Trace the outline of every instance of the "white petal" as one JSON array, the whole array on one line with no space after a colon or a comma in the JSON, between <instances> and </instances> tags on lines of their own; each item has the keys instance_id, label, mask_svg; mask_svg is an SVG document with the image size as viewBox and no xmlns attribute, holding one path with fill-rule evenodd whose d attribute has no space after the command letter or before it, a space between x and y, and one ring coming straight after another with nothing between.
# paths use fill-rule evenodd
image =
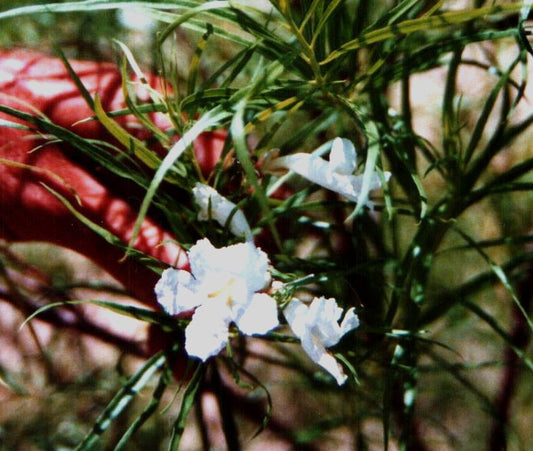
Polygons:
<instances>
[{"instance_id":1,"label":"white petal","mask_svg":"<svg viewBox=\"0 0 533 451\"><path fill-rule=\"evenodd\" d=\"M234 266L234 271L244 277L250 290L254 292L265 288L271 283L271 278L268 267L269 261L267 254L257 247L251 242L244 243L235 245L241 256L234 257L240 259L239 263L235 265L235 260L230 260Z\"/></svg>"},{"instance_id":2,"label":"white petal","mask_svg":"<svg viewBox=\"0 0 533 451\"><path fill-rule=\"evenodd\" d=\"M279 325L276 300L264 293L256 293L253 297L246 309L240 317L236 318L235 321L240 331L247 335L260 334L265 334Z\"/></svg>"},{"instance_id":3,"label":"white petal","mask_svg":"<svg viewBox=\"0 0 533 451\"><path fill-rule=\"evenodd\" d=\"M327 179L331 177L332 172L330 163L318 156L304 153L297 153L286 156L274 160L276 166L281 166L286 168L319 185L324 186L323 184L327 183Z\"/></svg>"},{"instance_id":4,"label":"white petal","mask_svg":"<svg viewBox=\"0 0 533 451\"><path fill-rule=\"evenodd\" d=\"M228 341L228 329L231 318L229 309L225 306L213 303L211 304L205 304L197 308L190 323L185 330L185 348L188 355L197 357L204 361L210 357L216 355L224 348Z\"/></svg>"},{"instance_id":5,"label":"white petal","mask_svg":"<svg viewBox=\"0 0 533 451\"><path fill-rule=\"evenodd\" d=\"M178 287L177 276L178 270L172 268L168 268L163 272L154 289L158 302L166 312L172 315L176 313L175 299Z\"/></svg>"},{"instance_id":6,"label":"white petal","mask_svg":"<svg viewBox=\"0 0 533 451\"><path fill-rule=\"evenodd\" d=\"M341 331L338 322L338 320L342 314L342 309L338 307L335 299L322 297L320 298L314 298L309 308L309 319L313 332L325 347L331 347L338 343L341 337Z\"/></svg>"},{"instance_id":7,"label":"white petal","mask_svg":"<svg viewBox=\"0 0 533 451\"><path fill-rule=\"evenodd\" d=\"M362 175L347 175L340 173L334 171L332 164L317 156L309 154L298 153L273 160L273 165L277 167L284 167L296 173L310 181L330 190L340 194L355 202L356 202L362 185Z\"/></svg>"},{"instance_id":8,"label":"white petal","mask_svg":"<svg viewBox=\"0 0 533 451\"><path fill-rule=\"evenodd\" d=\"M336 172L343 175L352 175L356 168L356 156L357 156L355 148L353 144L350 140L343 138L335 138L333 141L330 153L329 159L332 171Z\"/></svg>"},{"instance_id":9,"label":"white petal","mask_svg":"<svg viewBox=\"0 0 533 451\"><path fill-rule=\"evenodd\" d=\"M354 202L359 202L359 196L362 190L363 180L363 175L343 175L335 173L330 179L328 188L344 196ZM373 173L369 183L369 191L381 188L381 182L377 173ZM367 199L363 199L362 203L366 205L372 204Z\"/></svg>"},{"instance_id":10,"label":"white petal","mask_svg":"<svg viewBox=\"0 0 533 451\"><path fill-rule=\"evenodd\" d=\"M207 220L212 219L216 221L224 227L231 216L231 220L229 226L230 231L236 236L243 237L248 241L252 239L252 233L249 225L242 211L237 209L235 204L219 194L216 190L209 186L198 182L192 190L196 202L200 208L198 215L198 219L203 220Z\"/></svg>"},{"instance_id":11,"label":"white petal","mask_svg":"<svg viewBox=\"0 0 533 451\"><path fill-rule=\"evenodd\" d=\"M197 242L189 251L189 258L192 272L196 279L203 280L209 275L216 274L222 275L226 274L226 278L239 278L246 281L246 285L251 292L258 291L266 287L270 281L270 275L268 271L268 258L266 254L255 246L252 242L240 243L218 249L212 246L208 239L204 239Z\"/></svg>"},{"instance_id":12,"label":"white petal","mask_svg":"<svg viewBox=\"0 0 533 451\"><path fill-rule=\"evenodd\" d=\"M291 300L283 312L286 319L294 333L301 341L303 349L313 361L322 367L334 377L339 385L345 382L346 378L341 366L332 354L328 353L326 348L335 345L345 333L358 326L359 322L352 307L346 313L340 326L338 321L342 314L342 309L338 307L334 298L314 298L309 307L296 299Z\"/></svg>"},{"instance_id":13,"label":"white petal","mask_svg":"<svg viewBox=\"0 0 533 451\"><path fill-rule=\"evenodd\" d=\"M325 352L317 363L334 377L338 385L342 385L346 381L347 377L344 372L340 363L336 360L334 356L327 352Z\"/></svg>"},{"instance_id":14,"label":"white petal","mask_svg":"<svg viewBox=\"0 0 533 451\"><path fill-rule=\"evenodd\" d=\"M312 360L331 374L337 381L338 385L342 385L347 378L342 369L342 368L333 355L327 352L325 348L320 341L310 334L306 334L302 339L302 346L304 350Z\"/></svg>"},{"instance_id":15,"label":"white petal","mask_svg":"<svg viewBox=\"0 0 533 451\"><path fill-rule=\"evenodd\" d=\"M309 311L310 315L313 319L313 322L336 323L342 314L342 310L337 304L336 300L333 298L326 298L322 296L321 298L315 297L309 306Z\"/></svg>"},{"instance_id":16,"label":"white petal","mask_svg":"<svg viewBox=\"0 0 533 451\"><path fill-rule=\"evenodd\" d=\"M252 292L258 291L266 287L270 282L270 275L268 271L268 264L269 262L267 254L257 247L251 242L237 244L219 249L219 267L228 271L236 277L241 277L246 280L247 285Z\"/></svg>"},{"instance_id":17,"label":"white petal","mask_svg":"<svg viewBox=\"0 0 533 451\"><path fill-rule=\"evenodd\" d=\"M253 237L250 227L246 218L241 210L237 210L233 215L230 224L230 230L235 236L239 237L243 237L247 241L252 241ZM228 220L225 216L224 221ZM228 216L232 213L233 209Z\"/></svg>"},{"instance_id":18,"label":"white petal","mask_svg":"<svg viewBox=\"0 0 533 451\"><path fill-rule=\"evenodd\" d=\"M211 257L216 250L216 249L207 238L204 238L191 247L188 253L189 261L192 273L197 280L202 281L205 277L206 273L208 273L210 269L210 263Z\"/></svg>"},{"instance_id":19,"label":"white petal","mask_svg":"<svg viewBox=\"0 0 533 451\"><path fill-rule=\"evenodd\" d=\"M342 336L348 332L358 327L360 323L358 317L355 313L355 310L352 306L345 314L340 326Z\"/></svg>"},{"instance_id":20,"label":"white petal","mask_svg":"<svg viewBox=\"0 0 533 451\"><path fill-rule=\"evenodd\" d=\"M363 179L363 175L353 175L347 171L352 169L352 162L346 160L350 158L346 155L349 151L344 146L339 150L335 149L333 156L330 153L330 158L333 158L333 162L328 162L317 155L311 154L299 153L277 158L268 163L268 171L284 168L292 171L312 182L332 191L339 193L354 202L358 202L359 195L362 189ZM369 183L369 191L380 188L381 186L381 181L377 173L373 173ZM373 204L365 198L361 201L366 205L370 206ZM385 173L385 178L391 177L389 173ZM355 165L355 155L353 162Z\"/></svg>"},{"instance_id":21,"label":"white petal","mask_svg":"<svg viewBox=\"0 0 533 451\"><path fill-rule=\"evenodd\" d=\"M358 318L353 307L346 312L340 326L338 323L343 311L337 304L336 300L332 298L327 299L322 297L313 299L309 309L313 324L313 332L321 341L324 346L328 348L337 344L344 335L358 326L359 322Z\"/></svg>"},{"instance_id":22,"label":"white petal","mask_svg":"<svg viewBox=\"0 0 533 451\"><path fill-rule=\"evenodd\" d=\"M296 336L301 339L308 331L308 307L297 299L292 299L286 307L284 308L283 313L289 325Z\"/></svg>"},{"instance_id":23,"label":"white petal","mask_svg":"<svg viewBox=\"0 0 533 451\"><path fill-rule=\"evenodd\" d=\"M185 311L190 310L200 304L201 302L194 293L194 280L191 275L186 271L169 268L162 273L161 277L155 286L155 292L158 302L167 313L171 315L175 315Z\"/></svg>"}]
</instances>

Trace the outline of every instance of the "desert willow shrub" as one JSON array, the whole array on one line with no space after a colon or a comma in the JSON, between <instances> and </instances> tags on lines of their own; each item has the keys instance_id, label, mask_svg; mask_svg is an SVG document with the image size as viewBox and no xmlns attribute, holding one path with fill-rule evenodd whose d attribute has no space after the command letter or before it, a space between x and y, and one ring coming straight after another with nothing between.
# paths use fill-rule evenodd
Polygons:
<instances>
[{"instance_id":1,"label":"desert willow shrub","mask_svg":"<svg viewBox=\"0 0 533 451\"><path fill-rule=\"evenodd\" d=\"M171 336L167 347L144 363L109 403L78 448L89 449L110 438L104 434L140 391L158 381L146 408L112 445L123 449L151 415L156 415L175 359L188 354L189 364L180 394L180 406L168 431L168 446L175 450L194 421L186 418L196 404L205 447L209 445L200 402L205 393L216 393L226 446L234 450L265 428L296 447L314 443L411 448L481 444L497 448L512 440L532 445L530 437L509 411L519 375L533 370L527 350L532 324L530 319L531 201L533 158L524 138L533 119L525 107L527 88L529 2L361 1L152 1L122 2L91 0L11 8L0 13L3 23L29 16L135 11L154 22L157 67L170 84L159 92L146 87L151 101L143 103L136 95L144 80L133 49L117 42L129 110L104 113L97 99L88 98L96 116L121 145L112 150L123 158L97 160L112 174L128 177L145 190L137 225L151 209L188 252L190 271L149 263L162 276L155 288L161 313L99 300L96 305L136 317ZM190 143L205 130L227 130L225 149L209 174L201 171ZM158 154L115 124L112 116L133 113L168 152ZM147 114L156 110L167 114L178 140L154 128ZM54 136L61 131L41 116L34 123ZM428 79L439 86L437 98L423 98ZM73 215L110 240L108 234L78 214L72 204ZM421 104L433 108L429 119L420 115ZM137 86L128 81L130 71L139 75ZM244 402L251 393L262 402ZM72 145L83 151L83 139ZM126 250L127 258L143 258Z\"/></svg>"}]
</instances>

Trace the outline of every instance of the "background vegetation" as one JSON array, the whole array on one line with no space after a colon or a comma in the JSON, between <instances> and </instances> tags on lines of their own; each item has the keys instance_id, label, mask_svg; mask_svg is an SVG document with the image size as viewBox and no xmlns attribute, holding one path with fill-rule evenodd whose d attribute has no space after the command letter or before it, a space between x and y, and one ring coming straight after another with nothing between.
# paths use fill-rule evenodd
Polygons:
<instances>
[{"instance_id":1,"label":"background vegetation","mask_svg":"<svg viewBox=\"0 0 533 451\"><path fill-rule=\"evenodd\" d=\"M238 345L236 359L216 358L185 388L171 379L164 359L143 362L132 357L121 358L120 345L104 359L89 352L94 344L79 333L51 328L28 349L18 330L22 315L2 313L1 396L8 409L2 409L0 442L5 449L71 449L86 436L97 417L111 401L112 421L101 438L96 432L84 444L111 450L152 400L163 400L129 443L127 449L176 447L188 401L199 401L195 413L188 416L181 449L217 447L253 449L332 449L531 449L531 297L532 157L529 126L533 119L530 104L527 1L334 1L208 2L197 1L121 2L91 0L71 2L1 2L0 46L25 46L52 53L56 44L68 57L123 61L125 52L113 39L121 40L144 69L164 73L176 91L153 106L167 112L180 136L196 124L230 131L226 149L236 160L230 170L219 164L209 182L242 207L258 235L271 233L273 245L268 251L278 278L290 283L307 277L299 293L333 296L345 307L356 306L362 326L334 349L354 371L347 385L340 389L281 336ZM357 209L353 222L345 223L355 206L294 177L288 181L294 193L278 200L266 196L276 178L255 176L254 165L276 148L282 155L312 150L338 135L357 142L361 163L392 172L391 183L374 198L375 210ZM31 267L46 275L52 291L38 293L44 300L95 298L94 292L78 291L82 281L105 283L97 298L114 301L121 294L107 286L107 277L77 257L47 247L1 245L2 312L13 304L9 282ZM179 160L157 190L153 168L137 170L134 177L147 193L145 208L150 202L184 247L205 235L221 246L232 240L223 229L198 222L188 193L200 176L191 162ZM115 418L112 396L139 381L130 378L135 371L153 371L139 395ZM142 31L128 29L119 12L135 4L154 20L153 28ZM226 420L217 429L209 415L212 403ZM251 439L269 413L273 416L264 432ZM108 164L107 169L117 175L121 168ZM177 197L183 209L176 213Z\"/></svg>"}]
</instances>

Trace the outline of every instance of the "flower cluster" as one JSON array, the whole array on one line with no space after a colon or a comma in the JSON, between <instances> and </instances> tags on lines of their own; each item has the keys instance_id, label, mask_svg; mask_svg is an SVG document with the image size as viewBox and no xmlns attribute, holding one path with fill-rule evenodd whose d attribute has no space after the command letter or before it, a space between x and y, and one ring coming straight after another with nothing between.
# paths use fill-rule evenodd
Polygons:
<instances>
[{"instance_id":1,"label":"flower cluster","mask_svg":"<svg viewBox=\"0 0 533 451\"><path fill-rule=\"evenodd\" d=\"M189 251L190 272L171 268L164 271L155 288L158 302L168 314L175 315L190 312L192 316L185 330L185 349L188 354L204 361L222 351L229 341L233 325L241 333L247 335L265 335L279 326L277 301L266 291L272 286L268 255L254 244L251 229L242 211L234 204L208 185L197 183L193 189L194 200L199 208L198 220L214 220L231 231L236 237L243 238L244 242L216 249L207 238L198 241ZM333 298L316 297L308 305L297 299L292 299L283 310L283 314L292 331L299 339L303 349L312 360L331 374L340 386L347 378L340 364L327 349L337 344L345 334L358 327L359 321L353 307L344 312ZM356 168L356 155L354 146L349 140L339 138L333 141L329 162L313 154L295 154L269 161L269 169L284 168L289 169L322 186L337 192L356 202L362 187L361 176L352 175ZM371 180L371 190L381 185L376 173Z\"/></svg>"},{"instance_id":2,"label":"flower cluster","mask_svg":"<svg viewBox=\"0 0 533 451\"><path fill-rule=\"evenodd\" d=\"M195 309L190 323L185 330L186 340L185 348L189 355L205 360L221 351L228 341L229 326L233 323L246 335L265 334L278 325L277 306L276 301L266 293L259 293L270 284L267 255L251 242L241 243L218 249L213 246L207 239L202 239L191 248L188 254L191 272L171 268L164 271L155 288L158 301L167 313L175 315Z\"/></svg>"}]
</instances>

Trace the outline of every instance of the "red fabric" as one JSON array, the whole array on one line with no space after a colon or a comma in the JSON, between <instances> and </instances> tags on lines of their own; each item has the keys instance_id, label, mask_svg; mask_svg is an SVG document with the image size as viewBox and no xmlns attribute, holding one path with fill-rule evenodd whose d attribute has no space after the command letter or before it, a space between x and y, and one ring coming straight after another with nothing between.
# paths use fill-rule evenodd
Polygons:
<instances>
[{"instance_id":1,"label":"red fabric","mask_svg":"<svg viewBox=\"0 0 533 451\"><path fill-rule=\"evenodd\" d=\"M42 187L44 183L62 194L83 214L128 243L136 217L136 210L112 188L93 175L86 165L79 162L79 152L64 145L48 145L35 149L42 142L31 132L0 126L0 170L0 235L12 241L26 241L35 240L51 242L74 250L90 258L104 268L125 286L140 301L154 305L153 287L157 278L153 272L131 259L121 262L124 253L105 241L82 224L51 194ZM97 121L75 123L94 114L85 102L61 61L57 59L22 50L0 51L0 104L36 114L41 111L55 123L71 130L82 136L97 139L111 139ZM71 64L83 83L92 95L98 94L106 111L124 107L120 74L114 65L106 63L72 61ZM163 241L172 237L152 220L148 219L143 222L139 237L135 243L136 248L169 264L185 265L186 259L178 245L173 244L157 245ZM209 172L220 156L225 136L223 132L204 134L194 146L203 172ZM132 117L118 119L119 123L133 133L142 133ZM151 118L162 130L169 126L163 115L154 113ZM161 80L151 75L149 81L154 88L161 84ZM0 119L21 122L13 117L0 113ZM74 192L80 198L81 206L77 204Z\"/></svg>"}]
</instances>

